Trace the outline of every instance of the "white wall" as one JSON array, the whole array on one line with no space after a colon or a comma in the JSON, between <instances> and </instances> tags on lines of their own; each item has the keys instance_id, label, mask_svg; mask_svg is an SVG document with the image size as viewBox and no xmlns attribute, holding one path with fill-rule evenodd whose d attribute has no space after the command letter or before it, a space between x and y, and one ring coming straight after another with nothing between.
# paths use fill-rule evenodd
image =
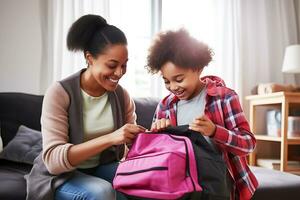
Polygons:
<instances>
[{"instance_id":1,"label":"white wall","mask_svg":"<svg viewBox=\"0 0 300 200\"><path fill-rule=\"evenodd\" d=\"M40 0L0 0L0 92L23 92L36 94L40 94L40 73L42 53L42 48L41 17Z\"/></svg>"}]
</instances>

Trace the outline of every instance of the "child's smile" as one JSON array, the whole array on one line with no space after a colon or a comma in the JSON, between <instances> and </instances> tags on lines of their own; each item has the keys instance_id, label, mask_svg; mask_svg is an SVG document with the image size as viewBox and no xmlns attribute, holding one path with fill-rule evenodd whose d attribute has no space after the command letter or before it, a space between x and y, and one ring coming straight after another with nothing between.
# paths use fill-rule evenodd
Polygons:
<instances>
[{"instance_id":1,"label":"child's smile","mask_svg":"<svg viewBox=\"0 0 300 200\"><path fill-rule=\"evenodd\" d=\"M188 100L192 98L198 94L201 90L202 86L202 82L200 80L200 75L202 71L203 70L194 70L190 68L182 67L176 65L171 62L168 62L162 66L161 71L165 84L167 90L168 90L182 100Z\"/></svg>"}]
</instances>

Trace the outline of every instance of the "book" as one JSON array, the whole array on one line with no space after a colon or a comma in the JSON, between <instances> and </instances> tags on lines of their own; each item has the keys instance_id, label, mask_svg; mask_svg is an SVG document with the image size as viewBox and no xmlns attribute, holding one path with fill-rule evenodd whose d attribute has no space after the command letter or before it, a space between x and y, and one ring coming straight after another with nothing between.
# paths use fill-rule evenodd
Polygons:
<instances>
[{"instance_id":1,"label":"book","mask_svg":"<svg viewBox=\"0 0 300 200\"><path fill-rule=\"evenodd\" d=\"M263 167L271 169L280 170L280 160L278 159L257 159L257 165ZM288 165L287 168L289 170L300 170L300 161L296 160L289 160L287 164Z\"/></svg>"}]
</instances>

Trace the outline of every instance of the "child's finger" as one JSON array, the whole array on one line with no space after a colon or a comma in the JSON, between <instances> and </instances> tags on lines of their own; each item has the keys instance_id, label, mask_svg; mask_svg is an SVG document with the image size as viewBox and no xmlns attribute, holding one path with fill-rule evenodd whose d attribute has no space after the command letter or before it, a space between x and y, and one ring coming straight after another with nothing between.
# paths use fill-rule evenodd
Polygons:
<instances>
[{"instance_id":1,"label":"child's finger","mask_svg":"<svg viewBox=\"0 0 300 200\"><path fill-rule=\"evenodd\" d=\"M156 122L153 122L151 126L150 131L156 131L157 129Z\"/></svg>"},{"instance_id":2,"label":"child's finger","mask_svg":"<svg viewBox=\"0 0 300 200\"><path fill-rule=\"evenodd\" d=\"M203 115L202 118L202 120L206 121L211 120L205 115Z\"/></svg>"},{"instance_id":3,"label":"child's finger","mask_svg":"<svg viewBox=\"0 0 300 200\"><path fill-rule=\"evenodd\" d=\"M166 119L166 127L170 126L171 124L169 119Z\"/></svg>"},{"instance_id":4,"label":"child's finger","mask_svg":"<svg viewBox=\"0 0 300 200\"><path fill-rule=\"evenodd\" d=\"M202 133L200 132L203 132L203 128L200 126L196 125L192 123L192 124L189 125L189 129Z\"/></svg>"},{"instance_id":5,"label":"child's finger","mask_svg":"<svg viewBox=\"0 0 300 200\"><path fill-rule=\"evenodd\" d=\"M195 118L195 119L203 121L208 121L209 119L206 115L202 115Z\"/></svg>"},{"instance_id":6,"label":"child's finger","mask_svg":"<svg viewBox=\"0 0 300 200\"><path fill-rule=\"evenodd\" d=\"M165 128L166 124L166 119L164 118L163 117L160 121L160 129L161 129Z\"/></svg>"},{"instance_id":7,"label":"child's finger","mask_svg":"<svg viewBox=\"0 0 300 200\"><path fill-rule=\"evenodd\" d=\"M198 122L205 121L206 121L206 118L202 115L203 116L199 116L194 119L195 120L200 121Z\"/></svg>"},{"instance_id":8,"label":"child's finger","mask_svg":"<svg viewBox=\"0 0 300 200\"><path fill-rule=\"evenodd\" d=\"M208 122L201 119L194 119L193 123L196 125L201 126L203 126Z\"/></svg>"},{"instance_id":9,"label":"child's finger","mask_svg":"<svg viewBox=\"0 0 300 200\"><path fill-rule=\"evenodd\" d=\"M156 130L160 130L161 128L161 120L158 120L156 123Z\"/></svg>"}]
</instances>

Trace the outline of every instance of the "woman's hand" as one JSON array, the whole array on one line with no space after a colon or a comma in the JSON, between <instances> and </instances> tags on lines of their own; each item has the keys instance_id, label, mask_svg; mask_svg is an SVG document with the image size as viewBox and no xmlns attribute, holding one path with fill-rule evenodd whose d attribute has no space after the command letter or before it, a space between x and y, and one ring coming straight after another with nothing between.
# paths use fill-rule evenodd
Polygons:
<instances>
[{"instance_id":1,"label":"woman's hand","mask_svg":"<svg viewBox=\"0 0 300 200\"><path fill-rule=\"evenodd\" d=\"M68 152L68 159L71 165L75 166L79 164L83 161L86 160L92 156L94 156L98 154L113 145L118 145L126 143L131 143L138 133L143 132L146 130L144 127L138 125L132 124L126 124L114 132L113 132L87 141L82 143L71 146Z\"/></svg>"},{"instance_id":2,"label":"woman's hand","mask_svg":"<svg viewBox=\"0 0 300 200\"><path fill-rule=\"evenodd\" d=\"M153 123L152 123L150 131L157 132L162 130L171 125L170 120L168 119L163 118L158 120L157 120Z\"/></svg>"},{"instance_id":3,"label":"woman's hand","mask_svg":"<svg viewBox=\"0 0 300 200\"><path fill-rule=\"evenodd\" d=\"M190 125L189 124L189 129L199 132L203 135L211 137L214 135L216 129L216 125L206 116L205 115L197 117L196 117Z\"/></svg>"},{"instance_id":4,"label":"woman's hand","mask_svg":"<svg viewBox=\"0 0 300 200\"><path fill-rule=\"evenodd\" d=\"M112 133L111 134L112 138L113 136L113 141L114 145L124 144L125 143L131 143L134 138L135 138L138 133L146 131L146 128L143 127L139 125L131 124L126 124L120 128Z\"/></svg>"}]
</instances>

